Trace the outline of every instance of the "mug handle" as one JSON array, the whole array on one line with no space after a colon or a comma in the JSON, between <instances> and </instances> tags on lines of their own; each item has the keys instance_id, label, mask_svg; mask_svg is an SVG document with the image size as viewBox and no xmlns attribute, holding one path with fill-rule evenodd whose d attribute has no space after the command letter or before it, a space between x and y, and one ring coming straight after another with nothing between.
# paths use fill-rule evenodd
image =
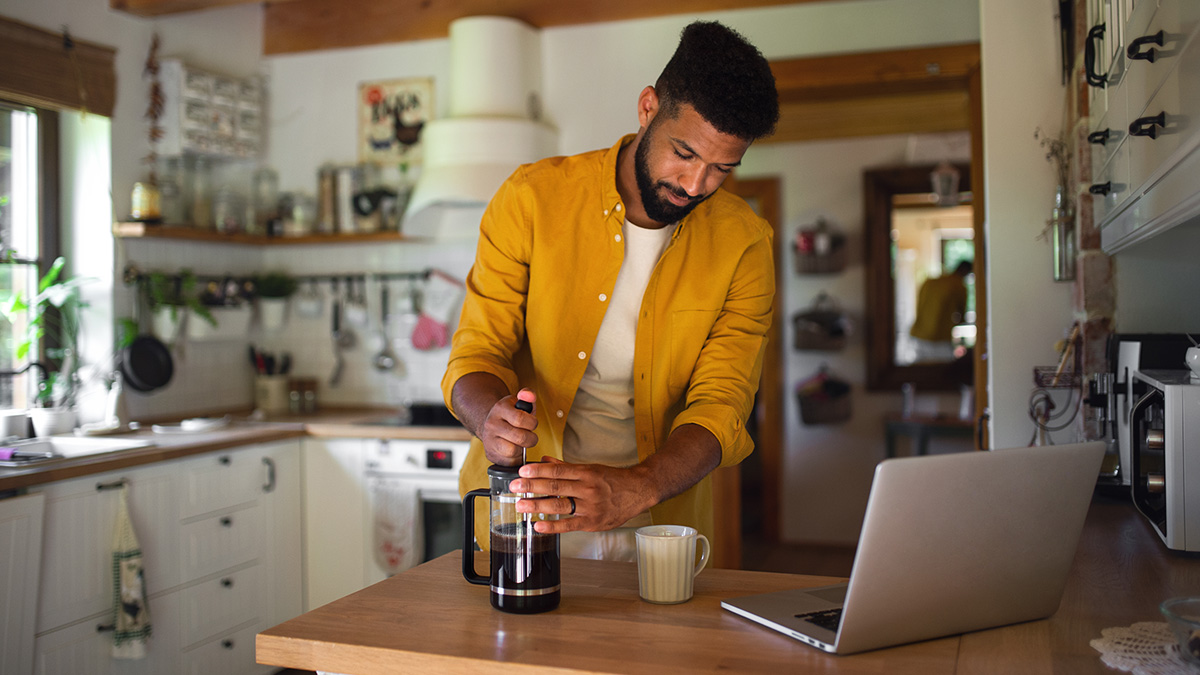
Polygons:
<instances>
[{"instance_id":1,"label":"mug handle","mask_svg":"<svg viewBox=\"0 0 1200 675\"><path fill-rule=\"evenodd\" d=\"M464 542L462 550L462 573L465 579L472 584L485 585L490 585L490 577L481 575L476 572L474 565L474 501L476 497L490 497L490 490L482 488L469 491L463 498L464 520Z\"/></svg>"},{"instance_id":2,"label":"mug handle","mask_svg":"<svg viewBox=\"0 0 1200 675\"><path fill-rule=\"evenodd\" d=\"M700 560L695 567L693 577L697 576L704 568L711 552L709 541L705 535L701 534L696 535L697 540L701 545L701 556Z\"/></svg>"}]
</instances>

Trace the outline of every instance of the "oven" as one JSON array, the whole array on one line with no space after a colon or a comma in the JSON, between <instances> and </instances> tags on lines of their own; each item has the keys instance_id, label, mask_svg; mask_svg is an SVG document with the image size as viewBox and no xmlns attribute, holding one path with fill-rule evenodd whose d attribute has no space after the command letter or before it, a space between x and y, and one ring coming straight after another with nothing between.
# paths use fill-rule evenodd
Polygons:
<instances>
[{"instance_id":1,"label":"oven","mask_svg":"<svg viewBox=\"0 0 1200 675\"><path fill-rule=\"evenodd\" d=\"M388 439L368 441L365 453L365 483L369 507L368 535L365 539L367 581L373 583L461 547L463 520L462 505L458 490L458 477L469 448L469 441Z\"/></svg>"}]
</instances>

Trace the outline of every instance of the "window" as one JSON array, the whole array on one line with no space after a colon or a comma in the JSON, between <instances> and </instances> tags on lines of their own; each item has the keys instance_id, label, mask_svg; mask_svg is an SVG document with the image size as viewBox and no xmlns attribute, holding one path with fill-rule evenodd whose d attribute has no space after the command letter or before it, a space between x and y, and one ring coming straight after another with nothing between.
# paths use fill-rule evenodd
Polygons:
<instances>
[{"instance_id":1,"label":"window","mask_svg":"<svg viewBox=\"0 0 1200 675\"><path fill-rule=\"evenodd\" d=\"M16 293L28 298L36 294L38 278L57 252L56 225L53 221L57 199L57 115L52 112L0 101L0 264L0 302L6 303ZM10 320L0 316L0 370L10 372L19 370L42 355L41 344L26 355L17 355L17 349L28 328L27 317L16 315ZM23 408L31 406L39 375L36 371L28 371L26 375L0 377L0 408Z\"/></svg>"}]
</instances>

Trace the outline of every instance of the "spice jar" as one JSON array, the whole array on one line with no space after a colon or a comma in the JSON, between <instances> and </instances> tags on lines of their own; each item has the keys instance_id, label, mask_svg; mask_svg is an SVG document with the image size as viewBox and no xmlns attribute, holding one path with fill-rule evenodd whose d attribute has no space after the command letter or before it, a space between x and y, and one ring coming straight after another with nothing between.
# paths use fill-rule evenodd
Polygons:
<instances>
[{"instance_id":1,"label":"spice jar","mask_svg":"<svg viewBox=\"0 0 1200 675\"><path fill-rule=\"evenodd\" d=\"M151 182L136 182L133 186L131 197L131 216L134 220L145 221L156 221L161 220L160 201L160 194L156 185Z\"/></svg>"}]
</instances>

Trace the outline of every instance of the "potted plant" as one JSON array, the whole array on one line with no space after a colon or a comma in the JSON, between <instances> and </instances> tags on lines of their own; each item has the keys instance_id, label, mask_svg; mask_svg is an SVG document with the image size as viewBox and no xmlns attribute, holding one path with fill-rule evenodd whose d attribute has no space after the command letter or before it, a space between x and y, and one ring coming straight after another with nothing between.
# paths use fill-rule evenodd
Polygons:
<instances>
[{"instance_id":1,"label":"potted plant","mask_svg":"<svg viewBox=\"0 0 1200 675\"><path fill-rule=\"evenodd\" d=\"M280 329L285 323L286 311L289 297L295 293L298 287L298 281L287 273L279 271L272 271L254 278L254 291L256 295L261 326L265 331L274 331Z\"/></svg>"},{"instance_id":2,"label":"potted plant","mask_svg":"<svg viewBox=\"0 0 1200 675\"><path fill-rule=\"evenodd\" d=\"M201 301L200 294L196 289L199 280L191 270L185 269L173 276L162 272L151 272L141 279L141 291L152 315L155 332L160 339L166 342L174 342L181 325L188 314L194 314L213 326L217 326L217 320L207 306Z\"/></svg>"},{"instance_id":3,"label":"potted plant","mask_svg":"<svg viewBox=\"0 0 1200 675\"><path fill-rule=\"evenodd\" d=\"M82 310L87 306L80 296L79 287L96 279L88 277L66 279L62 274L66 259L59 256L39 282L36 296L29 298L20 292L12 294L0 304L0 310L13 326L26 322L26 331L17 343L14 355L18 361L27 360L36 361L41 348L48 363L43 368L44 378L35 397L35 406L29 413L36 435L43 436L70 431L75 423L74 405L79 381L78 343Z\"/></svg>"}]
</instances>

